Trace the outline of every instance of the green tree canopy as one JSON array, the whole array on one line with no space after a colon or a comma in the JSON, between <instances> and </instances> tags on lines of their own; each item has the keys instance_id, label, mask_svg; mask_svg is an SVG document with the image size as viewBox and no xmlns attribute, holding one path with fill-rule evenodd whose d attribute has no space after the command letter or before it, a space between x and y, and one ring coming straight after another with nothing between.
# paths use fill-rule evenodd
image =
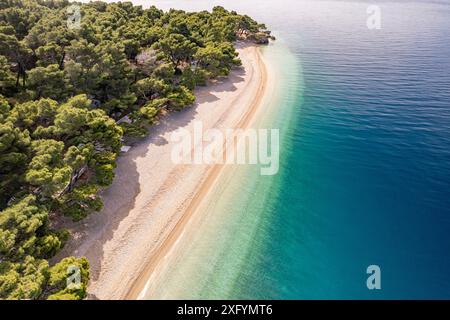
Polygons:
<instances>
[{"instance_id":1,"label":"green tree canopy","mask_svg":"<svg viewBox=\"0 0 450 320\"><path fill-rule=\"evenodd\" d=\"M147 9L125 2L106 3L99 1L79 3L81 18L79 28L69 28L67 24L69 6L74 3L66 0L1 0L0 5L0 299L82 299L86 297L86 290L89 279L89 264L85 258L68 257L53 265L47 261L61 249L70 235L60 227L62 214L77 221L102 208L103 204L98 194L100 190L112 183L117 160L124 139L145 136L149 125L154 125L165 112L187 108L195 102L194 88L207 84L209 79L228 75L232 69L241 64L233 43L237 39L264 42L269 35L264 26L247 16L228 11L222 7L215 7L212 11L190 12L179 10L162 11L153 6ZM81 280L79 287L67 287L68 282L73 276L73 270L80 270Z\"/></svg>"}]
</instances>

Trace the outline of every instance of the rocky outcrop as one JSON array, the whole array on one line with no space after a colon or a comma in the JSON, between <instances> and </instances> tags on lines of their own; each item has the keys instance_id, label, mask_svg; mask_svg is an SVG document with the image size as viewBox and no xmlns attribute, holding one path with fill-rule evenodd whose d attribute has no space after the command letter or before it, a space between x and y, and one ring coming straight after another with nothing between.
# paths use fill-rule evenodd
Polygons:
<instances>
[{"instance_id":1,"label":"rocky outcrop","mask_svg":"<svg viewBox=\"0 0 450 320\"><path fill-rule=\"evenodd\" d=\"M240 40L244 40L253 42L257 44L264 45L265 45L269 44L269 40L275 40L275 37L271 35L271 31L266 31L250 32L247 30L238 30L237 35Z\"/></svg>"}]
</instances>

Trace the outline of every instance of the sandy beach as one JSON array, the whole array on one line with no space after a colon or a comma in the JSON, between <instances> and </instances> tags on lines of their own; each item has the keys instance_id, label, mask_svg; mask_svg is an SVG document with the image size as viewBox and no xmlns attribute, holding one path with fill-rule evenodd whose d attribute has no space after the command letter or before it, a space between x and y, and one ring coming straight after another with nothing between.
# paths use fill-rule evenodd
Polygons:
<instances>
[{"instance_id":1,"label":"sandy beach","mask_svg":"<svg viewBox=\"0 0 450 320\"><path fill-rule=\"evenodd\" d=\"M216 128L222 130L229 128L247 128L258 117L268 86L269 73L258 47L240 45L238 49L242 63L242 67L233 71L230 76L200 89L196 90L197 102L193 107L164 117L159 124L153 127L148 137L138 143L127 153L119 158L114 183L101 194L105 204L102 211L91 215L80 223L71 223L68 227L73 236L57 259L67 255L85 256L89 259L91 266L91 279L89 287L89 298L94 299L137 299L155 273L159 263L169 254L173 254L171 249L186 228L195 228L195 224L189 223L193 216L203 214L198 208L218 178L227 168L223 165L201 165L175 164L170 160L173 143L170 138L174 131L180 128L193 131L193 122L201 121L204 129Z\"/></svg>"}]
</instances>

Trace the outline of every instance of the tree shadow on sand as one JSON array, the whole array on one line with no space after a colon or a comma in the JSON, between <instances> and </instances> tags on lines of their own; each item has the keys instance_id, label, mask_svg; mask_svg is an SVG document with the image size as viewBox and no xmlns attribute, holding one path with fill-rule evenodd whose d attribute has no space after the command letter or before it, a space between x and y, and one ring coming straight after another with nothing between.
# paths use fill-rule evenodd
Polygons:
<instances>
[{"instance_id":1,"label":"tree shadow on sand","mask_svg":"<svg viewBox=\"0 0 450 320\"><path fill-rule=\"evenodd\" d=\"M90 263L90 273L91 281L98 280L103 262L105 258L104 249L105 244L112 240L120 224L136 206L136 197L142 192L136 163L137 159L145 157L151 145L161 146L169 143L164 137L167 133L186 126L196 118L198 105L207 102L213 102L219 99L214 93L219 92L232 92L237 90L236 84L242 82L246 73L244 68L240 67L233 70L229 77L216 79L210 85L196 89L196 102L193 106L178 112L173 112L163 117L158 124L150 128L148 136L134 144L129 152L120 156L117 162L116 176L111 186L101 192L101 196L108 199L101 211L97 213L93 213L82 221L74 222L64 219L63 226L71 232L72 236L62 251L52 259L50 263L54 263L67 256L86 256ZM90 299L96 299L95 295L90 294ZM125 192L128 197L122 197Z\"/></svg>"}]
</instances>

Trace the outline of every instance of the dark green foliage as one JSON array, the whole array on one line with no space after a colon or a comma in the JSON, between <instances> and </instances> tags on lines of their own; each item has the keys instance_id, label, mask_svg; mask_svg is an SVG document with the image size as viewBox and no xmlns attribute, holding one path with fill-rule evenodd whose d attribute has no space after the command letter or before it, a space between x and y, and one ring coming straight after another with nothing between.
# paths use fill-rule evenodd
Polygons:
<instances>
[{"instance_id":1,"label":"dark green foliage","mask_svg":"<svg viewBox=\"0 0 450 320\"><path fill-rule=\"evenodd\" d=\"M90 212L95 211L99 211L103 207L103 203L97 194L99 189L96 185L92 184L86 184L88 185L79 186L75 188L69 193L65 194L61 199L61 209L62 213L73 218L76 222L80 220L87 216Z\"/></svg>"},{"instance_id":2,"label":"dark green foliage","mask_svg":"<svg viewBox=\"0 0 450 320\"><path fill-rule=\"evenodd\" d=\"M31 256L26 256L21 263L8 261L0 262L0 299L38 299L42 292L42 288L45 287L48 270L48 261L41 259L36 259Z\"/></svg>"},{"instance_id":3,"label":"dark green foliage","mask_svg":"<svg viewBox=\"0 0 450 320\"><path fill-rule=\"evenodd\" d=\"M7 58L4 56L0 55L0 94L4 94L7 95L12 93L14 89L15 84L15 80L13 72L11 70L10 65ZM0 115L2 111L0 109Z\"/></svg>"},{"instance_id":4,"label":"dark green foliage","mask_svg":"<svg viewBox=\"0 0 450 320\"><path fill-rule=\"evenodd\" d=\"M179 87L167 96L169 106L170 106L177 110L180 110L189 105L192 105L195 101L195 97L193 93L186 87L182 86L179 86Z\"/></svg>"},{"instance_id":5,"label":"dark green foliage","mask_svg":"<svg viewBox=\"0 0 450 320\"><path fill-rule=\"evenodd\" d=\"M37 243L40 239L37 231L47 223L48 213L42 206L36 205L34 196L29 195L19 202L1 212L0 221L0 255L14 261L22 260L26 255L34 255L38 249Z\"/></svg>"},{"instance_id":6,"label":"dark green foliage","mask_svg":"<svg viewBox=\"0 0 450 320\"><path fill-rule=\"evenodd\" d=\"M197 85L206 85L209 79L228 75L233 67L241 65L232 42L238 39L253 39L258 42L265 40L264 26L249 18L216 6L212 12L187 13L179 10L161 11L154 7L144 9L129 2L105 3L97 1L81 5L81 28L70 29L67 24L67 7L72 4L65 0L1 0L0 5L0 299L84 299L89 278L89 266L86 259L70 257L51 267L47 261L61 249L69 236L67 232L54 229L63 214L77 221L94 211L99 211L103 205L97 192L112 183L118 154L122 145L123 134L135 137L144 137L147 131L146 126L155 124L163 111L180 110L195 103L193 91ZM81 269L82 282L78 288L68 288L66 282L72 266Z\"/></svg>"},{"instance_id":7,"label":"dark green foliage","mask_svg":"<svg viewBox=\"0 0 450 320\"><path fill-rule=\"evenodd\" d=\"M121 127L124 133L124 135L135 138L142 138L146 136L147 134L147 129L141 124L143 123L136 122L134 123L124 123L120 124Z\"/></svg>"},{"instance_id":8,"label":"dark green foliage","mask_svg":"<svg viewBox=\"0 0 450 320\"><path fill-rule=\"evenodd\" d=\"M86 291L89 278L89 264L86 258L81 258L69 257L62 260L57 264L49 269L49 274L46 291L47 300L75 300L84 299L86 296ZM76 267L79 272L81 281L79 285L67 286L67 278L75 272ZM67 273L72 269L72 273Z\"/></svg>"}]
</instances>

